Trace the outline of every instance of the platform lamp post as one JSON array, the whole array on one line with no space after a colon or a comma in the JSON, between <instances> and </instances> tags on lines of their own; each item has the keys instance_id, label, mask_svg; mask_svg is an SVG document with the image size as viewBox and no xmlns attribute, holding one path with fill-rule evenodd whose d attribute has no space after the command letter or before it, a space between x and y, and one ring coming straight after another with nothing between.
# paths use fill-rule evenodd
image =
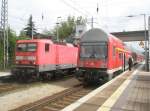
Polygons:
<instances>
[{"instance_id":1,"label":"platform lamp post","mask_svg":"<svg viewBox=\"0 0 150 111\"><path fill-rule=\"evenodd\" d=\"M148 64L149 66L148 62L147 49L147 39L146 26L146 14L141 14L137 15L130 15L126 17L134 17L142 15L144 18L144 35L145 45L144 50L145 48L145 70L148 71L149 71L149 67Z\"/></svg>"},{"instance_id":2,"label":"platform lamp post","mask_svg":"<svg viewBox=\"0 0 150 111\"><path fill-rule=\"evenodd\" d=\"M57 33L56 31L57 42L59 42L59 29L58 24L59 26L59 21L58 20L62 17L57 17L57 24L56 22L57 26Z\"/></svg>"}]
</instances>

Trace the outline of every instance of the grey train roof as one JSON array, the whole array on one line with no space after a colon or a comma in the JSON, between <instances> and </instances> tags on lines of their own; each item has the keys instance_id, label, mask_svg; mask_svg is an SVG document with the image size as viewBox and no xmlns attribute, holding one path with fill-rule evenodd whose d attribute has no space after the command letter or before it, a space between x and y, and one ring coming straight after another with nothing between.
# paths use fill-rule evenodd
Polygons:
<instances>
[{"instance_id":1,"label":"grey train roof","mask_svg":"<svg viewBox=\"0 0 150 111\"><path fill-rule=\"evenodd\" d=\"M96 28L94 28L84 33L81 37L81 42L95 42L104 41L108 41L108 39L109 35L105 32L103 30Z\"/></svg>"}]
</instances>

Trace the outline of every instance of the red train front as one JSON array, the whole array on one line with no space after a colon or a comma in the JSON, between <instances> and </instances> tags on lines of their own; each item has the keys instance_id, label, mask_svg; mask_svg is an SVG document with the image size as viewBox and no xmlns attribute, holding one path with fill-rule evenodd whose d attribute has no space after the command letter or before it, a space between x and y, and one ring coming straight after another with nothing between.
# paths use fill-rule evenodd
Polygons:
<instances>
[{"instance_id":1,"label":"red train front","mask_svg":"<svg viewBox=\"0 0 150 111\"><path fill-rule=\"evenodd\" d=\"M34 39L36 40L21 40L17 41L16 50L15 66L12 70L12 74L19 79L27 80L27 79L31 78L35 78L50 79L54 77L58 75L58 74L56 75L57 71L71 70L76 68L77 64L77 62L78 48L77 48L72 45L67 44L63 45L53 43L51 40Z\"/></svg>"},{"instance_id":2,"label":"red train front","mask_svg":"<svg viewBox=\"0 0 150 111\"><path fill-rule=\"evenodd\" d=\"M80 81L93 82L97 82L103 80L111 79L114 75L114 73L120 70L124 70L123 71L128 68L128 58L132 56L131 51L127 49L122 41L112 35L109 34L100 29L95 28L93 29L92 29L83 34L83 35L81 38L78 64L78 70L76 74L76 76Z\"/></svg>"}]
</instances>

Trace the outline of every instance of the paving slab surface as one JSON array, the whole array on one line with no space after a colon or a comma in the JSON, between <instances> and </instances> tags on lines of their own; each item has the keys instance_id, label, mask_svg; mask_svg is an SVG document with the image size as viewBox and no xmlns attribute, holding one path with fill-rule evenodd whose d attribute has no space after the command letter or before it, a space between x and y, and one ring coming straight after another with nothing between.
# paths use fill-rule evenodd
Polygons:
<instances>
[{"instance_id":1,"label":"paving slab surface","mask_svg":"<svg viewBox=\"0 0 150 111\"><path fill-rule=\"evenodd\" d=\"M0 72L0 77L12 75L11 74L10 72Z\"/></svg>"},{"instance_id":2,"label":"paving slab surface","mask_svg":"<svg viewBox=\"0 0 150 111\"><path fill-rule=\"evenodd\" d=\"M14 109L23 105L31 103L41 99L45 97L50 96L56 93L60 92L77 84L79 84L78 80L77 80L74 78L70 78L63 81L58 81L50 83L45 83L42 85L34 87L32 87L28 89L15 92L2 96L0 96L0 111L6 111Z\"/></svg>"},{"instance_id":3,"label":"paving slab surface","mask_svg":"<svg viewBox=\"0 0 150 111\"><path fill-rule=\"evenodd\" d=\"M103 88L103 90L99 90L98 93L91 93L88 95L87 96L92 95L89 99L86 99L86 96L84 97L77 101L71 105L63 109L62 111L67 111L69 108L69 111L150 111L150 72L144 72L141 65L137 70L133 71L125 72L127 73L122 76L118 77L117 79L110 84ZM128 76L127 78L125 77Z\"/></svg>"}]
</instances>

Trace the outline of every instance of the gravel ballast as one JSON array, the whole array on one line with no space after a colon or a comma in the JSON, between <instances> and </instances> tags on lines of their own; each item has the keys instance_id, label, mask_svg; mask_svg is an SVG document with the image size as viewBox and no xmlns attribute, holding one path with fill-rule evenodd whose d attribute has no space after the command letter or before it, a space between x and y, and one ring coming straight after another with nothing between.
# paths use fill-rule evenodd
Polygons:
<instances>
[{"instance_id":1,"label":"gravel ballast","mask_svg":"<svg viewBox=\"0 0 150 111\"><path fill-rule=\"evenodd\" d=\"M79 83L76 79L72 78L71 79L67 79L62 81L58 81L51 83L49 83L42 85L34 87L24 90L16 92L11 93L7 95L1 96L0 99L0 111L6 111L17 108L17 107L27 104L34 102L48 96L50 96L54 94L62 91L75 85Z\"/></svg>"}]
</instances>

